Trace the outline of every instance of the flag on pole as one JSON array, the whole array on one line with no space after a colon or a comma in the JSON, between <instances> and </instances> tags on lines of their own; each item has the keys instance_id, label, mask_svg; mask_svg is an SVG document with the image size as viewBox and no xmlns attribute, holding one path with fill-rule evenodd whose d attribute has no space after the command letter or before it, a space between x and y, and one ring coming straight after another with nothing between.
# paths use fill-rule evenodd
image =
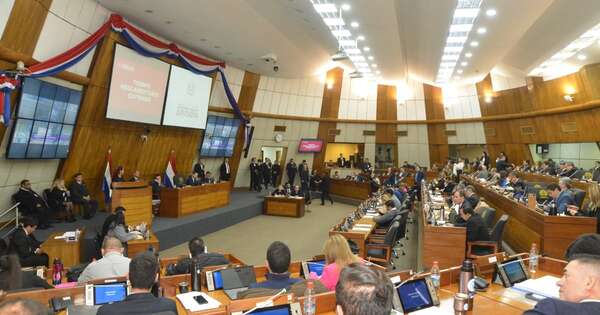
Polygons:
<instances>
[{"instance_id":1,"label":"flag on pole","mask_svg":"<svg viewBox=\"0 0 600 315\"><path fill-rule=\"evenodd\" d=\"M111 150L109 147L106 157L106 166L104 170L103 179L102 191L104 192L105 199L105 203L107 203L111 201L112 193L111 187L112 181L112 176L111 165L112 163Z\"/></svg>"},{"instance_id":2,"label":"flag on pole","mask_svg":"<svg viewBox=\"0 0 600 315\"><path fill-rule=\"evenodd\" d=\"M171 152L168 159L166 168L164 176L163 183L166 187L173 188L175 188L174 177L176 175L175 160L175 156L174 151L171 151Z\"/></svg>"}]
</instances>

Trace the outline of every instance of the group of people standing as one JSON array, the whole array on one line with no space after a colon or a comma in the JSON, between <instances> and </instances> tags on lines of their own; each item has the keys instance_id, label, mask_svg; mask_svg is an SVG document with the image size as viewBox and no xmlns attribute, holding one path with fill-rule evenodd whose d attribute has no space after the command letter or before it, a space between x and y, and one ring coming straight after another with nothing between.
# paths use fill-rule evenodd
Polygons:
<instances>
[{"instance_id":1,"label":"group of people standing","mask_svg":"<svg viewBox=\"0 0 600 315\"><path fill-rule=\"evenodd\" d=\"M273 163L269 158L265 158L264 163L262 159L257 159L253 157L249 166L250 170L251 177L250 186L250 190L254 190L260 192L263 188L268 189L270 185L274 187L276 186L280 175L281 175L281 166L277 160Z\"/></svg>"}]
</instances>

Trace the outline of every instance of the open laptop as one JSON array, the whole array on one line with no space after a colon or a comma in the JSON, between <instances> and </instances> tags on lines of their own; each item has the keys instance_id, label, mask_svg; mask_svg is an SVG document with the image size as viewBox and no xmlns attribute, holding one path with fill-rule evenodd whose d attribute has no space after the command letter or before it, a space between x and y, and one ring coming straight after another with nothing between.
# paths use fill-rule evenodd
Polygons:
<instances>
[{"instance_id":1,"label":"open laptop","mask_svg":"<svg viewBox=\"0 0 600 315\"><path fill-rule=\"evenodd\" d=\"M235 301L238 297L238 293L247 290L250 285L256 283L256 277L253 266L242 266L238 267L231 268L225 269L220 271L221 275L224 293L231 299Z\"/></svg>"}]
</instances>

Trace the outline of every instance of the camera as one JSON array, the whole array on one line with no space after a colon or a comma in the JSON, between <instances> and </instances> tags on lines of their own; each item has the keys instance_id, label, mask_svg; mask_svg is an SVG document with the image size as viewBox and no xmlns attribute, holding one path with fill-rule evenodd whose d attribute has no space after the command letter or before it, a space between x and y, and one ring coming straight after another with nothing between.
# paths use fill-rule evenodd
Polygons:
<instances>
[{"instance_id":1,"label":"camera","mask_svg":"<svg viewBox=\"0 0 600 315\"><path fill-rule=\"evenodd\" d=\"M274 65L273 67L273 71L276 72L278 72L279 68L279 66L278 65Z\"/></svg>"}]
</instances>

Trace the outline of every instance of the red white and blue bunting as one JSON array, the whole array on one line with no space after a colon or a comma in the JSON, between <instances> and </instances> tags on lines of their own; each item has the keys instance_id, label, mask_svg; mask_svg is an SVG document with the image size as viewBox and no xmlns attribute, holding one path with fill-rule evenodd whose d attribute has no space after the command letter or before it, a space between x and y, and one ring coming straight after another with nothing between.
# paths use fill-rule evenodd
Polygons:
<instances>
[{"instance_id":1,"label":"red white and blue bunting","mask_svg":"<svg viewBox=\"0 0 600 315\"><path fill-rule=\"evenodd\" d=\"M120 15L112 14L109 20L88 38L65 52L49 59L30 66L22 76L37 78L54 75L67 69L81 60L112 30L121 34L135 51L142 55L150 57L158 57L165 56L180 61L188 70L201 75L210 75L219 72L228 101L233 110L236 117L241 120L244 125L249 124L249 120L242 113L237 102L230 89L224 71L225 63L206 59L183 50L173 43L165 43L146 33L127 22ZM4 109L4 123L8 124L10 117L10 106L8 110ZM11 86L7 84L6 89L9 89L9 93L4 92L6 96L16 87L15 83ZM0 91L4 91L3 80L0 76ZM3 102L6 108L8 95Z\"/></svg>"},{"instance_id":2,"label":"red white and blue bunting","mask_svg":"<svg viewBox=\"0 0 600 315\"><path fill-rule=\"evenodd\" d=\"M10 120L10 93L18 87L19 83L18 79L6 75L3 72L0 76L0 123L7 125Z\"/></svg>"}]
</instances>

